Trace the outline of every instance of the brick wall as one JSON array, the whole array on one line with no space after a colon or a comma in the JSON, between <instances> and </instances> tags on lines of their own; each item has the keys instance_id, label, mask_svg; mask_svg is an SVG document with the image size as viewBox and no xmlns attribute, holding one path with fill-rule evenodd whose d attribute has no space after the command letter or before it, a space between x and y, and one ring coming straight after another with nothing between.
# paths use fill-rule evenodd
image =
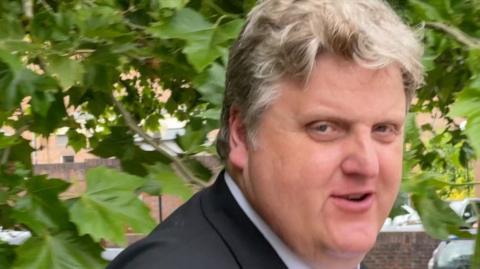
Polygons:
<instances>
[{"instance_id":1,"label":"brick wall","mask_svg":"<svg viewBox=\"0 0 480 269\"><path fill-rule=\"evenodd\" d=\"M113 168L119 168L120 166L119 161L114 159L89 159L84 162L66 163L39 164L34 164L34 170L36 174L47 174L52 177L63 179L68 181L75 180L84 180L85 176L86 170L99 166L105 166Z\"/></svg>"},{"instance_id":2,"label":"brick wall","mask_svg":"<svg viewBox=\"0 0 480 269\"><path fill-rule=\"evenodd\" d=\"M433 250L435 249L440 241L430 238L425 232L382 232L379 235L375 246L364 259L364 263L368 269L426 269L430 258L431 258Z\"/></svg>"}]
</instances>

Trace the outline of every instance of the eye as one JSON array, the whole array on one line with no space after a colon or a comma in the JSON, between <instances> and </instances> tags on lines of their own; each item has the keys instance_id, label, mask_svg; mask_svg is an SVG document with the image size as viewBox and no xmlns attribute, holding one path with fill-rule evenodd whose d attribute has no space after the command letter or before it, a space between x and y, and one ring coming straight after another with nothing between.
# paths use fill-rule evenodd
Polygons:
<instances>
[{"instance_id":1,"label":"eye","mask_svg":"<svg viewBox=\"0 0 480 269\"><path fill-rule=\"evenodd\" d=\"M327 123L320 123L319 124L315 124L311 127L316 131L321 132L333 131L334 128L329 124Z\"/></svg>"},{"instance_id":2,"label":"eye","mask_svg":"<svg viewBox=\"0 0 480 269\"><path fill-rule=\"evenodd\" d=\"M344 129L340 126L332 122L324 121L317 121L307 125L307 131L308 133L313 139L321 141L328 141L333 140L341 136L345 133Z\"/></svg>"},{"instance_id":3,"label":"eye","mask_svg":"<svg viewBox=\"0 0 480 269\"><path fill-rule=\"evenodd\" d=\"M374 126L372 131L375 137L381 141L386 142L390 142L394 140L400 133L399 127L394 124L383 123Z\"/></svg>"}]
</instances>

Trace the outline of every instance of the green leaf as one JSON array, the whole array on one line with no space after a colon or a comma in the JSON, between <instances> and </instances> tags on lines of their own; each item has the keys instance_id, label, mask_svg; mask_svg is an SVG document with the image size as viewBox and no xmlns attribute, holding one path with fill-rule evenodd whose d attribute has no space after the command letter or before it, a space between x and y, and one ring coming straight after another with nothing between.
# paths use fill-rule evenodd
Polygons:
<instances>
[{"instance_id":1,"label":"green leaf","mask_svg":"<svg viewBox=\"0 0 480 269\"><path fill-rule=\"evenodd\" d=\"M12 69L13 72L17 72L21 70L23 67L23 65L21 61L17 56L18 55L13 54L8 51L1 49L0 50L0 58L1 62L3 62L8 65L8 67Z\"/></svg>"},{"instance_id":2,"label":"green leaf","mask_svg":"<svg viewBox=\"0 0 480 269\"><path fill-rule=\"evenodd\" d=\"M144 125L145 130L156 131L160 130L160 119L164 118L163 117L161 114L153 113L155 114L150 114L145 120Z\"/></svg>"},{"instance_id":3,"label":"green leaf","mask_svg":"<svg viewBox=\"0 0 480 269\"><path fill-rule=\"evenodd\" d=\"M18 162L13 162L8 168L13 170L12 174L10 169L10 171L4 169L0 169L0 185L2 185L4 189L3 195L7 197L13 194L23 191L24 189L25 178L28 178L31 174L30 170L25 169L25 164ZM4 219L0 217L3 222Z\"/></svg>"},{"instance_id":4,"label":"green leaf","mask_svg":"<svg viewBox=\"0 0 480 269\"><path fill-rule=\"evenodd\" d=\"M153 164L157 162L167 163L171 162L170 158L157 151L148 151L142 150L139 146L134 143L134 139L128 128L124 127L113 127L111 130L111 134L100 142L98 144L91 152L96 155L103 158L117 157L121 162L122 167L124 171L140 176L144 176L148 174L147 170L144 165L149 164Z\"/></svg>"},{"instance_id":5,"label":"green leaf","mask_svg":"<svg viewBox=\"0 0 480 269\"><path fill-rule=\"evenodd\" d=\"M38 44L34 44L20 39L23 38L23 35L17 40L12 40L8 39L4 40L0 39L0 49L3 49L16 52L36 52L36 51L41 49L41 46Z\"/></svg>"},{"instance_id":6,"label":"green leaf","mask_svg":"<svg viewBox=\"0 0 480 269\"><path fill-rule=\"evenodd\" d=\"M480 268L480 225L478 225L476 233L475 244L474 251L472 259L471 268Z\"/></svg>"},{"instance_id":7,"label":"green leaf","mask_svg":"<svg viewBox=\"0 0 480 269\"><path fill-rule=\"evenodd\" d=\"M183 161L185 164L196 177L206 182L207 182L212 178L212 174L211 170L204 166L201 162L196 159L192 157L188 158L184 158Z\"/></svg>"},{"instance_id":8,"label":"green leaf","mask_svg":"<svg viewBox=\"0 0 480 269\"><path fill-rule=\"evenodd\" d=\"M437 190L448 186L448 183L442 180L440 180L442 175L435 174L431 173L432 174L421 174L416 176L410 180L402 183L402 191L415 193L416 192L420 192L428 190L433 189Z\"/></svg>"},{"instance_id":9,"label":"green leaf","mask_svg":"<svg viewBox=\"0 0 480 269\"><path fill-rule=\"evenodd\" d=\"M459 116L467 118L467 123L465 131L473 148L474 148L478 156L480 156L480 91L480 87L476 88L468 88L462 91L458 96L456 100L453 104L450 111L450 116ZM472 84L477 82L474 81Z\"/></svg>"},{"instance_id":10,"label":"green leaf","mask_svg":"<svg viewBox=\"0 0 480 269\"><path fill-rule=\"evenodd\" d=\"M33 122L31 125L31 130L37 133L47 136L59 128L62 127L65 122L63 120L67 118L67 114L64 101L64 97L62 93L58 92L55 96L52 103L48 105L48 111L41 114L33 113Z\"/></svg>"},{"instance_id":11,"label":"green leaf","mask_svg":"<svg viewBox=\"0 0 480 269\"><path fill-rule=\"evenodd\" d=\"M17 138L21 141L20 142L12 146L10 151L9 160L10 161L19 162L26 166L28 168L32 167L31 154L32 156L33 149L30 145L30 141L23 138Z\"/></svg>"},{"instance_id":12,"label":"green leaf","mask_svg":"<svg viewBox=\"0 0 480 269\"><path fill-rule=\"evenodd\" d=\"M460 236L462 238L471 238L472 236L467 232L459 230L461 226L465 225L462 219L449 207L447 203L438 198L433 192L425 195L417 194L412 194L411 199L415 208L418 212L422 220L422 223L428 233L435 238L442 240L446 240L449 236L454 235Z\"/></svg>"},{"instance_id":13,"label":"green leaf","mask_svg":"<svg viewBox=\"0 0 480 269\"><path fill-rule=\"evenodd\" d=\"M435 66L435 61L437 57L436 55L425 55L422 59L422 65L424 66L425 72L431 71L434 70Z\"/></svg>"},{"instance_id":14,"label":"green leaf","mask_svg":"<svg viewBox=\"0 0 480 269\"><path fill-rule=\"evenodd\" d=\"M105 92L109 94L114 84L117 80L120 74L118 70L121 65L119 60L121 53L117 53L114 51L112 46L102 46L97 48L83 63L85 72L84 78L85 84L84 86L94 89L96 91Z\"/></svg>"},{"instance_id":15,"label":"green leaf","mask_svg":"<svg viewBox=\"0 0 480 269\"><path fill-rule=\"evenodd\" d=\"M243 3L243 9L246 14L255 6L257 0L244 0Z\"/></svg>"},{"instance_id":16,"label":"green leaf","mask_svg":"<svg viewBox=\"0 0 480 269\"><path fill-rule=\"evenodd\" d=\"M420 139L420 133L418 129L416 120L417 116L417 114L413 113L408 113L405 125L405 138L407 143L411 143L413 148L414 147L415 147L421 144L423 143Z\"/></svg>"},{"instance_id":17,"label":"green leaf","mask_svg":"<svg viewBox=\"0 0 480 269\"><path fill-rule=\"evenodd\" d=\"M66 190L70 184L63 180L57 179L47 179L46 176L35 176L26 181L27 194L21 197L17 202L13 214L17 221L26 225L36 234L45 234L48 229L58 231L69 227L68 216L66 209L62 202L58 198L59 194Z\"/></svg>"},{"instance_id":18,"label":"green leaf","mask_svg":"<svg viewBox=\"0 0 480 269\"><path fill-rule=\"evenodd\" d=\"M39 76L27 69L20 68L16 71L12 66L8 67L5 63L0 61L0 95L3 98L0 98L0 109L9 110L18 106L24 97L30 95L35 91L35 87Z\"/></svg>"},{"instance_id":19,"label":"green leaf","mask_svg":"<svg viewBox=\"0 0 480 269\"><path fill-rule=\"evenodd\" d=\"M457 96L457 100L455 102L452 106L450 113L450 115L455 116L464 116L466 117L477 116L480 112L478 104L480 104L480 87L478 88L468 88L464 90Z\"/></svg>"},{"instance_id":20,"label":"green leaf","mask_svg":"<svg viewBox=\"0 0 480 269\"><path fill-rule=\"evenodd\" d=\"M473 48L469 50L469 54L466 60L467 63L470 69L475 72L476 76L476 85L474 84L470 85L473 87L480 87L480 67L478 64L480 61L480 48L476 48L476 49Z\"/></svg>"},{"instance_id":21,"label":"green leaf","mask_svg":"<svg viewBox=\"0 0 480 269\"><path fill-rule=\"evenodd\" d=\"M45 91L35 91L35 92L32 96L32 100L31 102L32 106L32 110L39 115L43 117L47 117L48 112L51 106L55 101L55 97L51 92Z\"/></svg>"},{"instance_id":22,"label":"green leaf","mask_svg":"<svg viewBox=\"0 0 480 269\"><path fill-rule=\"evenodd\" d=\"M424 18L424 20L441 21L445 20L444 19L435 7L431 5L427 2L420 0L409 0L410 5L416 10L418 14Z\"/></svg>"},{"instance_id":23,"label":"green leaf","mask_svg":"<svg viewBox=\"0 0 480 269\"><path fill-rule=\"evenodd\" d=\"M102 248L87 237L81 237L71 232L63 232L56 234L50 234L40 237L33 237L29 239L22 245L16 249L17 258L14 263L13 269L84 269L82 268L96 269L105 268L107 262L100 257ZM85 222L90 221L86 218Z\"/></svg>"},{"instance_id":24,"label":"green leaf","mask_svg":"<svg viewBox=\"0 0 480 269\"><path fill-rule=\"evenodd\" d=\"M220 118L221 112L220 108L215 108L217 109L211 109L205 110L199 113L198 116L199 117L205 119L218 121Z\"/></svg>"},{"instance_id":25,"label":"green leaf","mask_svg":"<svg viewBox=\"0 0 480 269\"><path fill-rule=\"evenodd\" d=\"M113 7L113 3L109 5L92 5L87 8L85 7L74 13L76 16L76 22L80 30L81 34L94 40L110 40L122 37L128 37L129 34L125 25L122 21L122 11Z\"/></svg>"},{"instance_id":26,"label":"green leaf","mask_svg":"<svg viewBox=\"0 0 480 269\"><path fill-rule=\"evenodd\" d=\"M79 152L82 148L83 149L87 147L87 139L84 135L79 133L74 129L69 129L67 133L68 141L68 145L72 147L75 151L75 152Z\"/></svg>"},{"instance_id":27,"label":"green leaf","mask_svg":"<svg viewBox=\"0 0 480 269\"><path fill-rule=\"evenodd\" d=\"M245 22L243 19L235 19L219 26L215 32L215 41L218 43L227 42L225 41L231 40L236 38L240 32Z\"/></svg>"},{"instance_id":28,"label":"green leaf","mask_svg":"<svg viewBox=\"0 0 480 269\"><path fill-rule=\"evenodd\" d=\"M2 241L0 241L0 268L11 268L15 257L14 246L12 246Z\"/></svg>"},{"instance_id":29,"label":"green leaf","mask_svg":"<svg viewBox=\"0 0 480 269\"><path fill-rule=\"evenodd\" d=\"M186 152L195 152L197 147L203 144L206 140L206 130L204 129L200 129L196 130L192 129L190 125L188 125L185 130L185 134L181 136L177 136L175 140L181 149Z\"/></svg>"},{"instance_id":30,"label":"green leaf","mask_svg":"<svg viewBox=\"0 0 480 269\"><path fill-rule=\"evenodd\" d=\"M0 33L0 39L22 39L24 35L23 28L22 30L21 22L18 20L13 19L8 17L3 17L1 18L0 19L0 25L2 25L2 30Z\"/></svg>"},{"instance_id":31,"label":"green leaf","mask_svg":"<svg viewBox=\"0 0 480 269\"><path fill-rule=\"evenodd\" d=\"M221 108L223 101L223 97L225 81L225 68L219 64L213 63L208 69L198 75L193 82L194 85L201 94L203 99Z\"/></svg>"},{"instance_id":32,"label":"green leaf","mask_svg":"<svg viewBox=\"0 0 480 269\"><path fill-rule=\"evenodd\" d=\"M164 193L179 196L181 199L186 200L191 197L192 191L179 176L178 177L171 167L162 163L158 163L148 167L149 173L147 177L147 182L141 190L153 195L158 195Z\"/></svg>"},{"instance_id":33,"label":"green leaf","mask_svg":"<svg viewBox=\"0 0 480 269\"><path fill-rule=\"evenodd\" d=\"M204 42L196 42L189 45L185 47L186 48L182 51L186 54L189 61L195 68L197 72L201 72L203 70L216 59L221 56L227 53L227 49L216 46L209 46L210 42L206 41Z\"/></svg>"},{"instance_id":34,"label":"green leaf","mask_svg":"<svg viewBox=\"0 0 480 269\"><path fill-rule=\"evenodd\" d=\"M49 11L41 10L35 14L32 21L30 25L30 32L32 40L40 43L45 41L49 42L56 41L65 41L69 39L69 29L69 25L65 25L65 21L62 13L54 13Z\"/></svg>"},{"instance_id":35,"label":"green leaf","mask_svg":"<svg viewBox=\"0 0 480 269\"><path fill-rule=\"evenodd\" d=\"M18 138L15 136L6 136L2 133L0 133L0 149L2 149L7 148L19 143L20 142Z\"/></svg>"},{"instance_id":36,"label":"green leaf","mask_svg":"<svg viewBox=\"0 0 480 269\"><path fill-rule=\"evenodd\" d=\"M52 55L48 57L47 72L55 77L59 80L60 84L65 91L75 84L81 81L84 73L83 65L77 61L64 56Z\"/></svg>"},{"instance_id":37,"label":"green leaf","mask_svg":"<svg viewBox=\"0 0 480 269\"><path fill-rule=\"evenodd\" d=\"M223 44L227 41L234 38L240 29L242 22L241 20L234 20L220 26L212 24L208 21L199 13L189 8L183 8L172 17L170 21L153 24L147 31L155 37L166 39L180 39L186 41L186 45L183 50L188 60L198 72L202 71L215 60L227 53L227 44Z\"/></svg>"},{"instance_id":38,"label":"green leaf","mask_svg":"<svg viewBox=\"0 0 480 269\"><path fill-rule=\"evenodd\" d=\"M88 91L83 97L88 102L87 104L88 112L93 115L97 117L101 116L105 111L107 107L111 102L110 98L109 93L105 92L93 91Z\"/></svg>"},{"instance_id":39,"label":"green leaf","mask_svg":"<svg viewBox=\"0 0 480 269\"><path fill-rule=\"evenodd\" d=\"M463 231L459 228L466 225L460 216L455 213L446 202L442 201L437 195L437 191L449 185L449 184L438 179L443 177L441 175L425 173L416 176L407 182L403 182L402 189L410 193L410 198L422 221L422 223L427 232L433 237L442 240L446 240L449 236L454 235L464 238L472 238L472 236L469 232Z\"/></svg>"},{"instance_id":40,"label":"green leaf","mask_svg":"<svg viewBox=\"0 0 480 269\"><path fill-rule=\"evenodd\" d=\"M188 0L164 0L160 2L160 6L163 8L168 8L177 9L177 10L182 8L190 1Z\"/></svg>"},{"instance_id":41,"label":"green leaf","mask_svg":"<svg viewBox=\"0 0 480 269\"><path fill-rule=\"evenodd\" d=\"M87 191L74 202L70 209L70 213L71 221L74 222L81 234L89 234L94 240L98 242L103 239L109 240L114 243L119 244L126 244L125 232L125 228L128 224L134 231L141 233L147 233L156 225L149 213L149 209L142 203L135 192L139 188L145 184L145 180L139 177L103 167L98 167L88 171L86 176L87 186Z\"/></svg>"},{"instance_id":42,"label":"green leaf","mask_svg":"<svg viewBox=\"0 0 480 269\"><path fill-rule=\"evenodd\" d=\"M476 154L476 156L480 156L480 115L477 115L479 116L469 118L469 119L466 126L465 132L468 138L470 143L475 150Z\"/></svg>"},{"instance_id":43,"label":"green leaf","mask_svg":"<svg viewBox=\"0 0 480 269\"><path fill-rule=\"evenodd\" d=\"M178 11L171 19L171 20L165 23L162 22L153 24L151 28L149 29L150 33L156 37L167 39L172 38L176 38L191 41L205 40L205 34L210 34L213 28L213 24L209 22L199 13L192 9L188 8L185 8Z\"/></svg>"}]
</instances>

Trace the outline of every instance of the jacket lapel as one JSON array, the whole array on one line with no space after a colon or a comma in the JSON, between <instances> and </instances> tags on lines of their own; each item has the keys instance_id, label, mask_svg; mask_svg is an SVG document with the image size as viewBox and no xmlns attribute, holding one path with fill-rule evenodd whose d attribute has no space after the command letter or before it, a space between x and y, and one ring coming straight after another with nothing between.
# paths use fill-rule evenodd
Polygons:
<instances>
[{"instance_id":1,"label":"jacket lapel","mask_svg":"<svg viewBox=\"0 0 480 269\"><path fill-rule=\"evenodd\" d=\"M207 190L205 194L201 198L201 207L206 218L222 238L231 251L241 268L287 268L283 262L271 246L246 215L236 202L229 190L226 184L223 176L224 172L221 172L213 186Z\"/></svg>"}]
</instances>

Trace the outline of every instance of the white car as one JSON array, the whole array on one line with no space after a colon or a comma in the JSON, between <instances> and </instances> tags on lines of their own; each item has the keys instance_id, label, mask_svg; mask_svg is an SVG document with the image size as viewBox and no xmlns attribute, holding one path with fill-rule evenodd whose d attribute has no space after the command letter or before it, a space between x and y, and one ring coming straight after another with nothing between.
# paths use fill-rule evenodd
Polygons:
<instances>
[{"instance_id":1,"label":"white car","mask_svg":"<svg viewBox=\"0 0 480 269\"><path fill-rule=\"evenodd\" d=\"M478 217L480 214L480 198L468 198L461 201L454 201L450 203L450 207L460 216L464 219L468 226L468 227L465 228L470 228L478 221Z\"/></svg>"},{"instance_id":2,"label":"white car","mask_svg":"<svg viewBox=\"0 0 480 269\"><path fill-rule=\"evenodd\" d=\"M21 244L28 239L31 235L31 233L27 231L23 231L5 230L0 227L0 240L6 242L11 245L19 245Z\"/></svg>"},{"instance_id":3,"label":"white car","mask_svg":"<svg viewBox=\"0 0 480 269\"><path fill-rule=\"evenodd\" d=\"M452 237L448 240L442 241L433 252L432 257L429 261L428 265L428 269L465 269L470 268L470 262L473 255L475 241L471 239L459 239L455 237ZM450 207L460 216L465 220L467 226L462 228L470 229L469 230L473 235L476 231L475 227L478 223L480 212L480 198L468 198L461 201L455 201L450 203Z\"/></svg>"}]
</instances>

